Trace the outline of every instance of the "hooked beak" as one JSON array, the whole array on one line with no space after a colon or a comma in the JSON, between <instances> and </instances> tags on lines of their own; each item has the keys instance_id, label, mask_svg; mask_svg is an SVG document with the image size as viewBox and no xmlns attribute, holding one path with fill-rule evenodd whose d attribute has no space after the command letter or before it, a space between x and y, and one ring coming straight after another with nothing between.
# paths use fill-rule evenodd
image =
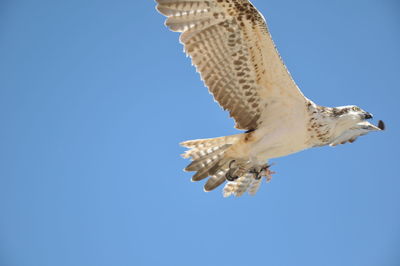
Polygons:
<instances>
[{"instance_id":1,"label":"hooked beak","mask_svg":"<svg viewBox=\"0 0 400 266\"><path fill-rule=\"evenodd\" d=\"M381 120L379 120L378 125L374 125L369 122L365 121L361 122L357 124L361 129L371 131L381 131L385 130L386 127L383 121Z\"/></svg>"},{"instance_id":2,"label":"hooked beak","mask_svg":"<svg viewBox=\"0 0 400 266\"><path fill-rule=\"evenodd\" d=\"M379 120L378 124L378 128L382 130L385 130L385 125L383 121L381 120Z\"/></svg>"}]
</instances>

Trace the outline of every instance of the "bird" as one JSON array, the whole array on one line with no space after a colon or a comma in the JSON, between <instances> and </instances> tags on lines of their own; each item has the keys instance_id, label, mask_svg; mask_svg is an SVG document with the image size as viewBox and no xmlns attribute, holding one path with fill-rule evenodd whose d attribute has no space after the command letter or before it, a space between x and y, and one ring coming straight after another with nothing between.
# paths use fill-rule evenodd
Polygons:
<instances>
[{"instance_id":1,"label":"bird","mask_svg":"<svg viewBox=\"0 0 400 266\"><path fill-rule=\"evenodd\" d=\"M251 195L255 195L264 179L269 182L272 176L270 160L302 151L313 147L330 146L354 142L358 137L374 131L383 131L386 125L380 119L376 126L368 121L373 115L354 105L331 107L320 106L304 96L292 78L276 48L263 15L247 0L156 0L156 10L167 17L165 23L170 30L181 33L179 39L205 85L216 101L235 120L235 129L242 130L238 134L214 138L191 140L180 143L188 149L182 156L192 161L184 170L190 172L195 172L191 181L206 180L203 191L210 192L224 183L223 197L241 196L247 192Z\"/></svg>"}]
</instances>

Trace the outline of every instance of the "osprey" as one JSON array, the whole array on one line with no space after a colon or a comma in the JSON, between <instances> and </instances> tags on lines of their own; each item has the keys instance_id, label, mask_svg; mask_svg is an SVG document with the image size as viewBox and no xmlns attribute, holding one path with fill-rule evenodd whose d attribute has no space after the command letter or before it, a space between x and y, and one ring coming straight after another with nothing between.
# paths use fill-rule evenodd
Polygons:
<instances>
[{"instance_id":1,"label":"osprey","mask_svg":"<svg viewBox=\"0 0 400 266\"><path fill-rule=\"evenodd\" d=\"M256 193L263 178L269 181L272 173L268 160L298 152L309 148L328 145L333 146L355 141L359 136L384 129L384 123L380 120L377 126L368 122L372 115L356 106L326 107L320 106L304 96L292 78L275 47L264 18L248 0L156 0L158 11L167 17L166 24L172 31L181 32L180 40L208 89L224 110L228 110L236 123L235 128L246 131L240 134L215 138L186 141L180 144L190 149L183 154L183 158L191 158L192 162L184 170L196 172L191 181L199 181L209 177L204 187L204 191L210 191L227 181L223 191L225 197L232 195L241 196L247 191L252 195Z\"/></svg>"}]
</instances>

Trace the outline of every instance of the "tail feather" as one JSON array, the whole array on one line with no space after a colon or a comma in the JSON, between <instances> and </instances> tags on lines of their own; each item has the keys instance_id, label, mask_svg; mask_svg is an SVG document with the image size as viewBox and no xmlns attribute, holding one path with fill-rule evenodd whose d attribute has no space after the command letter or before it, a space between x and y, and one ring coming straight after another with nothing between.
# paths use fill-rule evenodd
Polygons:
<instances>
[{"instance_id":1,"label":"tail feather","mask_svg":"<svg viewBox=\"0 0 400 266\"><path fill-rule=\"evenodd\" d=\"M229 169L223 169L225 170L221 170L216 174L210 177L207 181L204 187L204 190L207 192L211 191L220 185L225 182L225 175L228 170Z\"/></svg>"},{"instance_id":2,"label":"tail feather","mask_svg":"<svg viewBox=\"0 0 400 266\"><path fill-rule=\"evenodd\" d=\"M188 165L185 169L185 171L197 171L203 168L212 163L217 161L222 158L223 154L220 150L224 150L230 146L230 144L225 144L221 146L216 146L212 148L207 149L207 151L199 152L195 154L193 154L192 159L192 163ZM203 154L203 156L197 154Z\"/></svg>"},{"instance_id":3,"label":"tail feather","mask_svg":"<svg viewBox=\"0 0 400 266\"><path fill-rule=\"evenodd\" d=\"M182 146L189 148L182 156L185 158L191 158L192 162L183 170L187 171L196 172L191 179L195 182L209 177L204 186L204 190L208 192L213 190L225 182L227 173L229 169L229 164L233 158L225 157L227 150L241 138L241 134L237 135L208 139L191 140L181 143ZM244 171L243 173L239 174L239 178L234 181L228 182L223 189L223 193L225 197L233 195L238 197L243 195L247 191L250 195L254 195L258 190L262 180L254 178L254 174L248 171ZM246 164L244 167L248 170Z\"/></svg>"},{"instance_id":4,"label":"tail feather","mask_svg":"<svg viewBox=\"0 0 400 266\"><path fill-rule=\"evenodd\" d=\"M222 184L225 180L225 176L227 169L226 165L227 161L224 157L226 150L240 138L240 134L236 135L216 138L193 140L181 143L182 146L189 148L182 156L185 158L191 158L192 162L185 169L185 171L191 171L198 172L192 177L192 181L199 181L204 179L210 175L209 179L206 183L204 188L206 191L210 191Z\"/></svg>"},{"instance_id":5,"label":"tail feather","mask_svg":"<svg viewBox=\"0 0 400 266\"><path fill-rule=\"evenodd\" d=\"M230 195L234 195L238 197L242 196L249 188L251 185L253 179L254 179L251 175L247 174L246 174L234 181L228 182L225 186L223 192L224 197L229 197Z\"/></svg>"},{"instance_id":6,"label":"tail feather","mask_svg":"<svg viewBox=\"0 0 400 266\"><path fill-rule=\"evenodd\" d=\"M260 187L262 179L261 178L259 179L252 179L252 184L251 182L250 186L248 190L248 193L253 196L254 195L256 194Z\"/></svg>"},{"instance_id":7,"label":"tail feather","mask_svg":"<svg viewBox=\"0 0 400 266\"><path fill-rule=\"evenodd\" d=\"M197 172L194 176L193 174L191 181L194 182L200 181L208 177L209 175L208 171L209 170L205 169L202 171Z\"/></svg>"},{"instance_id":8,"label":"tail feather","mask_svg":"<svg viewBox=\"0 0 400 266\"><path fill-rule=\"evenodd\" d=\"M255 195L259 188L261 183L262 179L255 179L251 174L247 174L234 181L230 182L228 182L225 186L223 190L223 193L224 197L228 197L232 195L239 197L243 195L246 191L251 195Z\"/></svg>"}]
</instances>

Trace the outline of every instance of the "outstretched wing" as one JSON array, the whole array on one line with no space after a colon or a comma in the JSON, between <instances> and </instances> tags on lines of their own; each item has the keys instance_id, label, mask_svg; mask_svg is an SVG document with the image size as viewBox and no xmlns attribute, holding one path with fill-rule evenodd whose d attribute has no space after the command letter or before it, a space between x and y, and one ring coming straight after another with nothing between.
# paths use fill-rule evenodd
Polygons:
<instances>
[{"instance_id":1,"label":"outstretched wing","mask_svg":"<svg viewBox=\"0 0 400 266\"><path fill-rule=\"evenodd\" d=\"M264 19L261 15L248 0L157 0L157 10L168 17L165 24L173 31L181 32L180 40L184 45L185 51L191 58L205 84L216 100L236 120L236 129L253 130L257 128L268 115L275 115L268 113L267 107L271 101L277 105L281 101L286 106L290 106L291 101L304 101L304 96L295 84L280 57L269 33Z\"/></svg>"}]
</instances>

